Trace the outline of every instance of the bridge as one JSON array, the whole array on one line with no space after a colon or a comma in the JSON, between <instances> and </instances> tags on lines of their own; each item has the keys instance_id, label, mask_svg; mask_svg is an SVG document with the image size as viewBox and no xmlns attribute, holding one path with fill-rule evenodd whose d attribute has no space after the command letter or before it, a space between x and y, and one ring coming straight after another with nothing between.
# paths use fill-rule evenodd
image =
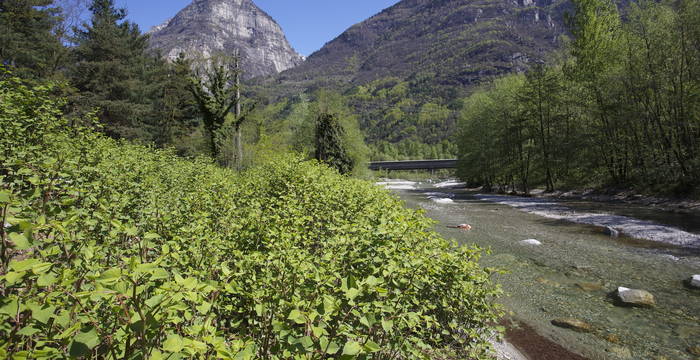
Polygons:
<instances>
[{"instance_id":1,"label":"bridge","mask_svg":"<svg viewBox=\"0 0 700 360\"><path fill-rule=\"evenodd\" d=\"M398 161L390 161L372 162L368 165L370 170L427 170L450 169L456 168L458 160L456 159L444 159L440 160L420 160Z\"/></svg>"}]
</instances>

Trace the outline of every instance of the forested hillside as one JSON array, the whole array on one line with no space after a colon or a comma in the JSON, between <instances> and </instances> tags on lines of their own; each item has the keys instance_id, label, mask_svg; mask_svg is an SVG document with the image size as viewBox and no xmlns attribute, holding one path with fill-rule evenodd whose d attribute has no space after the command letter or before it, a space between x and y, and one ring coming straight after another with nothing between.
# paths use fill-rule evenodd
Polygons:
<instances>
[{"instance_id":1,"label":"forested hillside","mask_svg":"<svg viewBox=\"0 0 700 360\"><path fill-rule=\"evenodd\" d=\"M649 192L682 195L700 194L700 6L697 1L682 0L669 2L638 1L621 13L612 3L602 0L573 0L577 15L573 20L573 41L560 61L536 66L525 74L504 77L483 88L467 99L462 112L459 139L461 167L461 176L473 183L496 189L527 192L535 186L544 186L548 192L560 187L611 186Z\"/></svg>"},{"instance_id":2,"label":"forested hillside","mask_svg":"<svg viewBox=\"0 0 700 360\"><path fill-rule=\"evenodd\" d=\"M274 99L281 97L293 107L303 101L297 94L310 93L320 88L334 89L342 93L358 117L376 159L427 158L451 157L456 155L456 121L464 99L475 87L500 75L525 71L530 65L547 59L552 51L560 47L565 30L563 15L569 2L545 0L531 1L492 0L464 1L405 0L352 27L311 56L302 64L277 76L259 81L260 91ZM277 118L285 118L286 113L280 113Z\"/></svg>"}]
</instances>

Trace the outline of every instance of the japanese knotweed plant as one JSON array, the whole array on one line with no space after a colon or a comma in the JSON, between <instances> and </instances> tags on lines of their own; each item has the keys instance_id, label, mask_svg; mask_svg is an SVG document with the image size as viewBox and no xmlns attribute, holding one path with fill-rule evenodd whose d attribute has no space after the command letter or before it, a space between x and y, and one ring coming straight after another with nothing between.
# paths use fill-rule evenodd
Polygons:
<instances>
[{"instance_id":1,"label":"japanese knotweed plant","mask_svg":"<svg viewBox=\"0 0 700 360\"><path fill-rule=\"evenodd\" d=\"M340 176L327 167L287 154L242 174L219 168L204 159L185 160L166 150L156 150L108 139L90 130L68 123L59 110L63 102L51 98L51 86L29 88L8 75L0 81L0 146L0 209L2 242L0 272L0 358L22 359L102 358L107 359L328 359L367 359L490 358L488 341L499 312L492 302L498 291L489 281L491 270L478 267L479 250L450 243L429 230L433 223L419 212L407 209L393 196L369 183Z\"/></svg>"}]
</instances>

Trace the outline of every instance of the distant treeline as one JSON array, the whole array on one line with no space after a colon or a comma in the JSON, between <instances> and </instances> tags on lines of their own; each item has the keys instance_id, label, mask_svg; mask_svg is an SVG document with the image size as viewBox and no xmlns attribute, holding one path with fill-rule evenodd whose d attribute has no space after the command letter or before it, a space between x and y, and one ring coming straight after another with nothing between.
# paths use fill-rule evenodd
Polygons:
<instances>
[{"instance_id":1,"label":"distant treeline","mask_svg":"<svg viewBox=\"0 0 700 360\"><path fill-rule=\"evenodd\" d=\"M693 0L633 2L622 14L611 0L573 0L576 14L568 19L573 39L551 64L536 64L528 73L500 78L468 98L460 119L460 176L473 183L495 190L529 192L534 186L543 186L549 191L564 187L603 186L634 188L641 191L671 193L679 195L699 194L700 178L700 2Z\"/></svg>"}]
</instances>

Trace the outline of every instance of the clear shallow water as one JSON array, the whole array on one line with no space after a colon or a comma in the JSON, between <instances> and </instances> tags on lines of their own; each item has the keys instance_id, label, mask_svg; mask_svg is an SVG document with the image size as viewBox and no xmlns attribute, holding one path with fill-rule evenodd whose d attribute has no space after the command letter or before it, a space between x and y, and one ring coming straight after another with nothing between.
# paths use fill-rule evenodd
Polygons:
<instances>
[{"instance_id":1,"label":"clear shallow water","mask_svg":"<svg viewBox=\"0 0 700 360\"><path fill-rule=\"evenodd\" d=\"M625 237L615 238L605 235L597 227L529 213L510 206L480 199L463 191L429 187L425 184L414 184L415 190L396 190L397 194L411 207L424 209L428 216L438 221L436 231L463 244L475 244L492 252L482 260L483 265L508 270L507 274L496 276L507 295L500 300L514 316L535 328L539 333L572 350L593 359L698 359L686 351L690 346L700 346L700 292L686 289L681 281L700 272L700 253L694 250L661 243L641 241ZM620 286L646 290L654 294L658 306L652 309L623 308L615 306L608 294ZM588 322L596 329L592 334L582 334L552 326L551 319L570 317ZM464 223L471 224L474 230L467 232L446 227ZM535 246L519 243L527 239L538 239L543 245ZM595 204L589 202L586 209L573 209L588 212L596 211ZM452 200L452 202L435 202L435 198ZM672 215L657 214L657 220ZM608 212L609 208L601 204L601 211Z\"/></svg>"}]
</instances>

